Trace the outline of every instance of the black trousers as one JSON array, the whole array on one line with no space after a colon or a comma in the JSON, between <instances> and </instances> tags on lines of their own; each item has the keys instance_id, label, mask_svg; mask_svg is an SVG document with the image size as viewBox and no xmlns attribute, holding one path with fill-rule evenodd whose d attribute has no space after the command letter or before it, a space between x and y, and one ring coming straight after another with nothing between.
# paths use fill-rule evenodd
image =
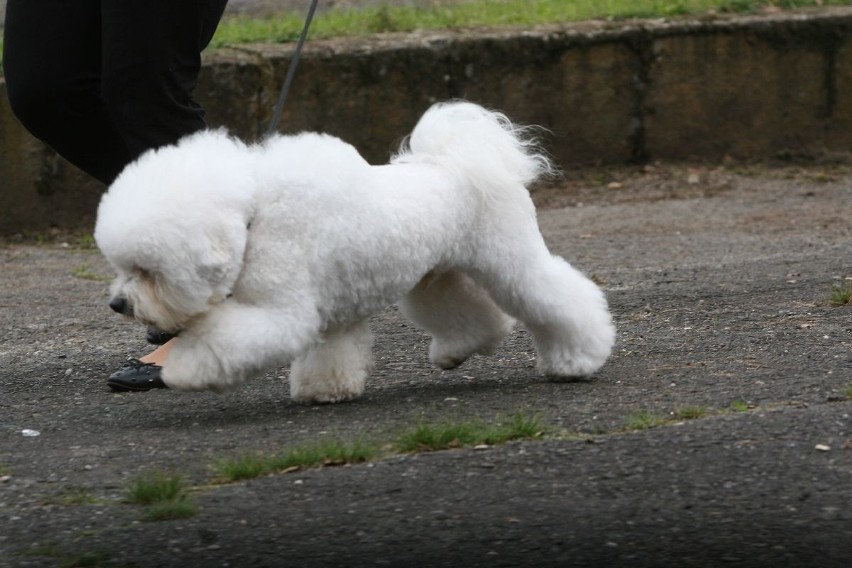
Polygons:
<instances>
[{"instance_id":1,"label":"black trousers","mask_svg":"<svg viewBox=\"0 0 852 568\"><path fill-rule=\"evenodd\" d=\"M205 128L204 113L192 96L200 69L200 53L212 37L228 0L7 0L4 43L5 80L12 109L24 126L73 164L108 185L126 165L144 151L174 142L184 135Z\"/></svg>"}]
</instances>

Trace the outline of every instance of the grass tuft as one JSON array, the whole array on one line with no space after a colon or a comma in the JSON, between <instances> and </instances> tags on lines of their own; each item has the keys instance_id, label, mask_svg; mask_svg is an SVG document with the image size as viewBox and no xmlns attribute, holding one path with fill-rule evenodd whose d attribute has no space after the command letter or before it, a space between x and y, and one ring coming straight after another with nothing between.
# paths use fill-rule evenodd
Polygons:
<instances>
[{"instance_id":1,"label":"grass tuft","mask_svg":"<svg viewBox=\"0 0 852 568\"><path fill-rule=\"evenodd\" d=\"M624 428L627 431L639 431L654 428L665 424L670 421L666 417L647 410L639 410L632 413L625 419Z\"/></svg>"},{"instance_id":2,"label":"grass tuft","mask_svg":"<svg viewBox=\"0 0 852 568\"><path fill-rule=\"evenodd\" d=\"M62 568L74 568L99 567L108 565L110 558L110 553L102 549L86 552L65 560L58 565Z\"/></svg>"},{"instance_id":3,"label":"grass tuft","mask_svg":"<svg viewBox=\"0 0 852 568\"><path fill-rule=\"evenodd\" d=\"M692 420L701 418L707 415L707 411L706 408L698 406L688 406L686 407L677 408L673 413L674 418L677 420Z\"/></svg>"},{"instance_id":4,"label":"grass tuft","mask_svg":"<svg viewBox=\"0 0 852 568\"><path fill-rule=\"evenodd\" d=\"M217 477L227 482L233 482L255 478L269 474L271 470L268 464L269 459L260 454L245 454L236 458L219 460L212 465Z\"/></svg>"},{"instance_id":5,"label":"grass tuft","mask_svg":"<svg viewBox=\"0 0 852 568\"><path fill-rule=\"evenodd\" d=\"M182 519L189 518L197 514L197 506L194 501L185 498L178 500L157 502L147 507L143 520L152 522L161 521Z\"/></svg>"},{"instance_id":6,"label":"grass tuft","mask_svg":"<svg viewBox=\"0 0 852 568\"><path fill-rule=\"evenodd\" d=\"M746 412L751 408L747 402L740 400L735 400L731 402L730 407L734 412Z\"/></svg>"},{"instance_id":7,"label":"grass tuft","mask_svg":"<svg viewBox=\"0 0 852 568\"><path fill-rule=\"evenodd\" d=\"M143 520L155 521L185 518L192 516L198 511L194 502L190 499L187 488L183 479L180 475L168 475L161 472L154 472L138 476L127 490L126 502L146 506L146 513Z\"/></svg>"},{"instance_id":8,"label":"grass tuft","mask_svg":"<svg viewBox=\"0 0 852 568\"><path fill-rule=\"evenodd\" d=\"M300 468L322 466L351 464L364 462L374 458L378 452L377 447L361 440L348 444L338 439L331 439L308 445L298 446L279 456L273 462L273 468L279 471L296 467Z\"/></svg>"},{"instance_id":9,"label":"grass tuft","mask_svg":"<svg viewBox=\"0 0 852 568\"><path fill-rule=\"evenodd\" d=\"M287 470L301 469L315 467L361 463L375 458L378 454L378 447L360 440L350 443L335 439L293 447L284 453L273 455L247 454L234 459L220 460L213 465L218 478L226 482L231 482L255 478Z\"/></svg>"},{"instance_id":10,"label":"grass tuft","mask_svg":"<svg viewBox=\"0 0 852 568\"><path fill-rule=\"evenodd\" d=\"M71 487L62 492L58 499L59 503L64 506L81 505L85 505L98 503L98 499L87 490L85 488Z\"/></svg>"},{"instance_id":11,"label":"grass tuft","mask_svg":"<svg viewBox=\"0 0 852 568\"><path fill-rule=\"evenodd\" d=\"M127 492L126 501L133 504L148 505L163 501L177 500L183 498L186 494L186 487L181 475L170 475L160 472L139 475L133 482Z\"/></svg>"},{"instance_id":12,"label":"grass tuft","mask_svg":"<svg viewBox=\"0 0 852 568\"><path fill-rule=\"evenodd\" d=\"M37 543L19 552L23 556L36 556L58 558L63 556L63 552L60 546L54 543Z\"/></svg>"},{"instance_id":13,"label":"grass tuft","mask_svg":"<svg viewBox=\"0 0 852 568\"><path fill-rule=\"evenodd\" d=\"M104 282L113 280L111 276L105 275L92 271L88 263L82 263L72 270L72 275L75 277L80 279Z\"/></svg>"},{"instance_id":14,"label":"grass tuft","mask_svg":"<svg viewBox=\"0 0 852 568\"><path fill-rule=\"evenodd\" d=\"M396 449L401 452L410 452L433 451L486 444L489 445L500 444L519 439L532 439L540 437L545 433L539 417L516 413L509 422L495 425L485 423L479 420L475 421L450 422L438 424L421 424L400 435L395 445Z\"/></svg>"},{"instance_id":15,"label":"grass tuft","mask_svg":"<svg viewBox=\"0 0 852 568\"><path fill-rule=\"evenodd\" d=\"M831 304L835 306L843 306L852 303L852 281L848 280L844 280L843 282L832 285L831 294Z\"/></svg>"}]
</instances>

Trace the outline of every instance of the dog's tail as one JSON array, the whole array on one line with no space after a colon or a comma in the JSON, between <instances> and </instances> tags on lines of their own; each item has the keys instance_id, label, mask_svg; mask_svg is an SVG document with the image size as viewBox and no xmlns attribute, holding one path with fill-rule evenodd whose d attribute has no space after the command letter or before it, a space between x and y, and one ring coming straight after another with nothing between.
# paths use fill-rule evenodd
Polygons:
<instances>
[{"instance_id":1,"label":"dog's tail","mask_svg":"<svg viewBox=\"0 0 852 568\"><path fill-rule=\"evenodd\" d=\"M402 144L400 150L392 159L392 163L432 163L450 169L489 198L510 197L520 189L526 193L526 189L534 180L556 173L550 160L540 148L534 136L535 127L524 127L513 124L505 115L469 102L454 101L432 105L422 117L410 135Z\"/></svg>"}]
</instances>

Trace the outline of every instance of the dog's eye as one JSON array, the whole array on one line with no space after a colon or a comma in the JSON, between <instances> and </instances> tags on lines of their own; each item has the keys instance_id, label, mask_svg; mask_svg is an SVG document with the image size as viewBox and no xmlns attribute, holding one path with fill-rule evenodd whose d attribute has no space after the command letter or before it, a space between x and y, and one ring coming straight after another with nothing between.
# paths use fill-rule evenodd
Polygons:
<instances>
[{"instance_id":1,"label":"dog's eye","mask_svg":"<svg viewBox=\"0 0 852 568\"><path fill-rule=\"evenodd\" d=\"M134 267L132 272L138 279L143 280L153 280L154 278L153 274L147 270L137 266L138 267Z\"/></svg>"}]
</instances>

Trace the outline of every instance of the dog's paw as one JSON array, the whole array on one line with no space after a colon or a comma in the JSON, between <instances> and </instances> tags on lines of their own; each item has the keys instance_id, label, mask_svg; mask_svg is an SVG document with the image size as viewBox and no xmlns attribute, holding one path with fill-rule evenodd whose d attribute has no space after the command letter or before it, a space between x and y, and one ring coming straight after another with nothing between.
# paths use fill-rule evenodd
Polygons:
<instances>
[{"instance_id":1,"label":"dog's paw","mask_svg":"<svg viewBox=\"0 0 852 568\"><path fill-rule=\"evenodd\" d=\"M319 373L317 369L305 364L305 359L298 359L291 365L290 382L291 397L294 401L304 404L326 404L342 402L357 399L363 393L366 379L369 373L369 369L353 369L349 373L333 372Z\"/></svg>"},{"instance_id":2,"label":"dog's paw","mask_svg":"<svg viewBox=\"0 0 852 568\"><path fill-rule=\"evenodd\" d=\"M438 367L443 370L451 370L456 368L466 361L466 357L458 357L444 356L444 357L433 359L432 363Z\"/></svg>"},{"instance_id":3,"label":"dog's paw","mask_svg":"<svg viewBox=\"0 0 852 568\"><path fill-rule=\"evenodd\" d=\"M186 391L199 391L208 390L219 392L226 390L231 385L226 374L224 373L217 354L203 342L194 338L186 338L180 337L173 340L173 345L163 365L162 379L169 388Z\"/></svg>"},{"instance_id":4,"label":"dog's paw","mask_svg":"<svg viewBox=\"0 0 852 568\"><path fill-rule=\"evenodd\" d=\"M298 403L307 405L322 404L331 404L355 400L361 396L361 392L345 391L341 390L333 392L309 392L301 391L292 395L293 400Z\"/></svg>"},{"instance_id":5,"label":"dog's paw","mask_svg":"<svg viewBox=\"0 0 852 568\"><path fill-rule=\"evenodd\" d=\"M606 360L606 357L590 357L582 356L560 357L558 356L547 359L539 357L537 364L538 370L551 381L556 382L577 382L589 379L602 367Z\"/></svg>"},{"instance_id":6,"label":"dog's paw","mask_svg":"<svg viewBox=\"0 0 852 568\"><path fill-rule=\"evenodd\" d=\"M296 375L291 371L291 396L294 401L303 404L328 404L349 401L359 398L363 392L367 373L359 373L358 375L349 377L337 375L324 377L314 375L309 377Z\"/></svg>"}]
</instances>

